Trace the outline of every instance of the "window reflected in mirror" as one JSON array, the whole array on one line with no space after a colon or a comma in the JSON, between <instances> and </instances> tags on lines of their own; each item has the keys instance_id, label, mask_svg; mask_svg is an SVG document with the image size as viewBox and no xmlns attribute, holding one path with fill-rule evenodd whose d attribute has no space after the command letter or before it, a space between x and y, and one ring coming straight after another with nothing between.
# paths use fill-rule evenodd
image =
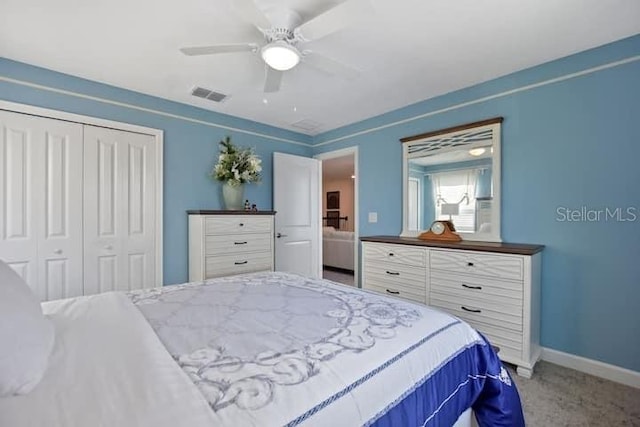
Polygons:
<instances>
[{"instance_id":1,"label":"window reflected in mirror","mask_svg":"<svg viewBox=\"0 0 640 427\"><path fill-rule=\"evenodd\" d=\"M489 232L491 226L492 190L491 157L481 161L473 161L454 164L451 169L441 165L431 167L419 164L421 159L409 161L409 198L408 202L409 216L408 229L413 230L419 230L427 228L434 220L451 220L459 232L474 232L478 231Z\"/></svg>"}]
</instances>

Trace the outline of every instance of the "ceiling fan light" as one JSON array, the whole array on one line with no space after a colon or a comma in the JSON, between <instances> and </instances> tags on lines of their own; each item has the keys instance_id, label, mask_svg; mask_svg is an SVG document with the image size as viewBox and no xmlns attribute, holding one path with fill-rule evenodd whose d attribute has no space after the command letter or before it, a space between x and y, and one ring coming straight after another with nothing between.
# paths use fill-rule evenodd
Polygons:
<instances>
[{"instance_id":1,"label":"ceiling fan light","mask_svg":"<svg viewBox=\"0 0 640 427\"><path fill-rule=\"evenodd\" d=\"M269 44L262 48L261 55L264 61L272 68L279 71L284 71L294 68L300 61L300 54L295 47L281 41L276 41Z\"/></svg>"}]
</instances>

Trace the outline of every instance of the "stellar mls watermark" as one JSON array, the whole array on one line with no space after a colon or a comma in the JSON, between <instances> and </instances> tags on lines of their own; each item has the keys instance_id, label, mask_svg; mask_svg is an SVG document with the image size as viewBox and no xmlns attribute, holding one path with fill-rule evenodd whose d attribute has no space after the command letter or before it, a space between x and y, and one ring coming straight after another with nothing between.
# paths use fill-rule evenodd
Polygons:
<instances>
[{"instance_id":1,"label":"stellar mls watermark","mask_svg":"<svg viewBox=\"0 0 640 427\"><path fill-rule=\"evenodd\" d=\"M596 209L583 206L576 208L572 208L561 206L556 209L556 221L561 222L634 222L638 220L640 216L640 210L636 206L620 207L608 207Z\"/></svg>"}]
</instances>

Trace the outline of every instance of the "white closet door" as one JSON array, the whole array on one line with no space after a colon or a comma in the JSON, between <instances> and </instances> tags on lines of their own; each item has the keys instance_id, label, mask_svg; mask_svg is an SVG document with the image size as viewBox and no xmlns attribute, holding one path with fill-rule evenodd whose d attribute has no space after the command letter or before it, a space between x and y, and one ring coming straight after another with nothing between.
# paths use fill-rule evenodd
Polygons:
<instances>
[{"instance_id":1,"label":"white closet door","mask_svg":"<svg viewBox=\"0 0 640 427\"><path fill-rule=\"evenodd\" d=\"M82 125L27 115L0 111L0 225L0 256L20 274L42 300L57 299L83 294L82 235Z\"/></svg>"},{"instance_id":2,"label":"white closet door","mask_svg":"<svg viewBox=\"0 0 640 427\"><path fill-rule=\"evenodd\" d=\"M157 148L153 136L85 125L84 144L85 148L84 163L84 235L85 295L114 290L125 290L156 287L155 271L156 217L155 213L156 181L156 162Z\"/></svg>"}]
</instances>

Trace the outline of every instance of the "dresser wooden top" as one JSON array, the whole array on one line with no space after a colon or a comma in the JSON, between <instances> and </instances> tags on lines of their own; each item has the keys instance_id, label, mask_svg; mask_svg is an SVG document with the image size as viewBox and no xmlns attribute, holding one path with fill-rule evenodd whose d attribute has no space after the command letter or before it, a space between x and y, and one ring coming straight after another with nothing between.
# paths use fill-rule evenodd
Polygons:
<instances>
[{"instance_id":1,"label":"dresser wooden top","mask_svg":"<svg viewBox=\"0 0 640 427\"><path fill-rule=\"evenodd\" d=\"M532 255L542 251L544 249L544 245L525 244L498 242L470 241L452 242L429 241L421 240L415 237L385 236L367 236L359 239L364 242L372 242L409 245L453 249L512 254L523 255Z\"/></svg>"},{"instance_id":2,"label":"dresser wooden top","mask_svg":"<svg viewBox=\"0 0 640 427\"><path fill-rule=\"evenodd\" d=\"M187 210L187 215L275 215L277 211L258 211L236 210Z\"/></svg>"}]
</instances>

